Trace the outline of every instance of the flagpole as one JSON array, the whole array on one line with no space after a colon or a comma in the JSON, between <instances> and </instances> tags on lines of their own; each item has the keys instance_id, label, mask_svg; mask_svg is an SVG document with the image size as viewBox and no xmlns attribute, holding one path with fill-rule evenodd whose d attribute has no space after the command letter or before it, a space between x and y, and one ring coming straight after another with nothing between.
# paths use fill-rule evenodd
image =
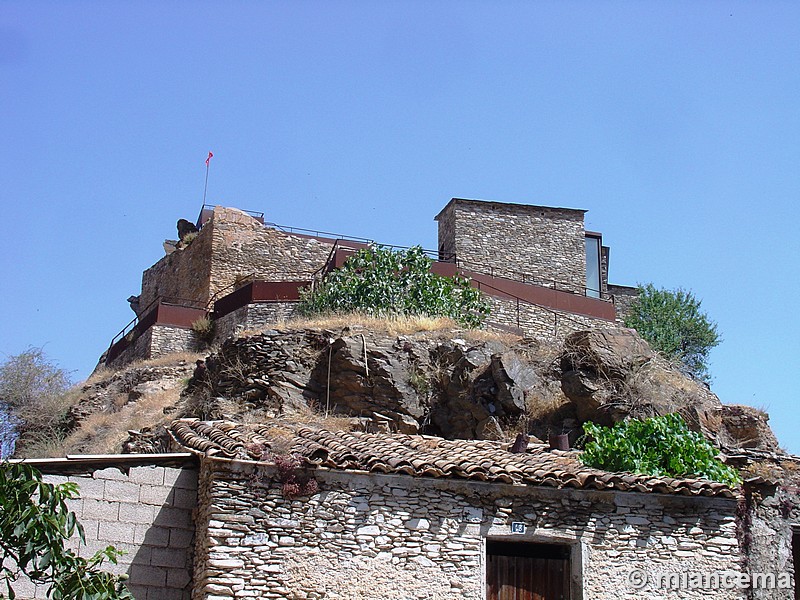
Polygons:
<instances>
[{"instance_id":1,"label":"flagpole","mask_svg":"<svg viewBox=\"0 0 800 600\"><path fill-rule=\"evenodd\" d=\"M204 190L203 202L204 207L206 202L207 190L208 178L210 166L210 160L213 156L213 153L209 151L208 156L205 162L206 166L206 170Z\"/></svg>"}]
</instances>

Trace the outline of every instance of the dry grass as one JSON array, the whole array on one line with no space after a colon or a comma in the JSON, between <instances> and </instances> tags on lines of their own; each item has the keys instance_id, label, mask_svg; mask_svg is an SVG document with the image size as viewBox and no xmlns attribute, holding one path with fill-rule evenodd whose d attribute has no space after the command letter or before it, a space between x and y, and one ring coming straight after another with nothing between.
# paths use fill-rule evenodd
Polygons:
<instances>
[{"instance_id":1,"label":"dry grass","mask_svg":"<svg viewBox=\"0 0 800 600\"><path fill-rule=\"evenodd\" d=\"M93 385L106 380L113 376L118 371L114 369L103 365L96 368L94 372L84 381L77 385L85 386L88 385Z\"/></svg>"},{"instance_id":2,"label":"dry grass","mask_svg":"<svg viewBox=\"0 0 800 600\"><path fill-rule=\"evenodd\" d=\"M453 320L442 317L410 317L402 316L381 318L357 313L353 314L324 316L309 318L294 318L280 321L252 330L243 331L239 336L244 337L258 334L270 329L288 330L309 329L340 329L358 327L377 332L383 332L393 335L405 335L425 331L432 331L458 328L458 324Z\"/></svg>"},{"instance_id":3,"label":"dry grass","mask_svg":"<svg viewBox=\"0 0 800 600\"><path fill-rule=\"evenodd\" d=\"M191 364L198 360L202 360L206 358L206 353L177 352L149 359L139 360L117 368L102 366L97 369L82 383L78 384L80 386L94 385L110 378L119 373L137 368L146 367L171 366L177 365L182 363Z\"/></svg>"},{"instance_id":4,"label":"dry grass","mask_svg":"<svg viewBox=\"0 0 800 600\"><path fill-rule=\"evenodd\" d=\"M512 333L498 330L484 329L467 329L460 332L465 339L474 342L499 342L511 347L515 346L523 340L522 336Z\"/></svg>"},{"instance_id":5,"label":"dry grass","mask_svg":"<svg viewBox=\"0 0 800 600\"><path fill-rule=\"evenodd\" d=\"M193 363L197 360L204 360L207 354L203 353L180 352L165 355L149 359L134 362L126 365L125 369L140 367L169 366L178 364L182 362L187 363Z\"/></svg>"},{"instance_id":6,"label":"dry grass","mask_svg":"<svg viewBox=\"0 0 800 600\"><path fill-rule=\"evenodd\" d=\"M183 384L178 383L173 387L151 394L147 394L135 402L131 402L112 412L93 413L81 423L80 427L63 440L63 453L117 453L121 451L122 444L128 437L127 430L137 430L147 427L152 427L171 421L171 416L165 416L164 409L178 402Z\"/></svg>"},{"instance_id":7,"label":"dry grass","mask_svg":"<svg viewBox=\"0 0 800 600\"><path fill-rule=\"evenodd\" d=\"M531 420L545 421L554 415L558 413L560 409L566 405L570 404L570 400L559 390L557 392L549 389L542 388L534 390L526 400L525 413L527 418Z\"/></svg>"}]
</instances>

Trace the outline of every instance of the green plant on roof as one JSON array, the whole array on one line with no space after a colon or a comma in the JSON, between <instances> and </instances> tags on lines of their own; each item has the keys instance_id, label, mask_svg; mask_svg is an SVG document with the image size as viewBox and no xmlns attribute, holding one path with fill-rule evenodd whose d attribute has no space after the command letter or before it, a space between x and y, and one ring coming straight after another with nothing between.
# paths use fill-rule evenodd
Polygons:
<instances>
[{"instance_id":1,"label":"green plant on roof","mask_svg":"<svg viewBox=\"0 0 800 600\"><path fill-rule=\"evenodd\" d=\"M590 422L584 423L583 428L590 440L585 445L581 460L588 466L610 471L621 471L658 476L683 477L698 477L734 486L741 482L738 472L718 459L716 449L699 433L690 430L682 417L676 413L641 420L631 419L616 424L612 427L603 427Z\"/></svg>"},{"instance_id":2,"label":"green plant on roof","mask_svg":"<svg viewBox=\"0 0 800 600\"><path fill-rule=\"evenodd\" d=\"M448 317L467 327L479 327L489 313L489 305L480 292L471 286L468 279L461 277L443 277L430 272L432 261L418 245L401 252L378 246L360 250L348 259L342 267L329 273L317 288L303 291L299 308L300 314L311 315L361 312L380 317L405 316Z\"/></svg>"}]
</instances>

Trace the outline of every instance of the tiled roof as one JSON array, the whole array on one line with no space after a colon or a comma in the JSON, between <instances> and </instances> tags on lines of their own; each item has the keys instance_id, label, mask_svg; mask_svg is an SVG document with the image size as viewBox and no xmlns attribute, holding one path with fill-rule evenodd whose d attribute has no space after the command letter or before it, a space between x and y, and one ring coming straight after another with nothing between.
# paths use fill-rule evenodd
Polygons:
<instances>
[{"instance_id":1,"label":"tiled roof","mask_svg":"<svg viewBox=\"0 0 800 600\"><path fill-rule=\"evenodd\" d=\"M332 431L304 427L297 430L288 442L288 451L304 458L309 464L336 470L363 471L377 473L405 474L416 477L449 478L545 487L627 491L695 496L735 497L733 491L726 485L702 479L678 479L626 473L612 473L584 466L579 459L579 452L551 450L542 444L530 445L525 453L511 453L508 444L492 441L470 440L448 440L431 436ZM240 425L228 422L207 422L187 419L173 422L170 432L178 443L191 451L206 455L233 459L258 460L267 459L275 443L268 427L263 425Z\"/></svg>"}]
</instances>

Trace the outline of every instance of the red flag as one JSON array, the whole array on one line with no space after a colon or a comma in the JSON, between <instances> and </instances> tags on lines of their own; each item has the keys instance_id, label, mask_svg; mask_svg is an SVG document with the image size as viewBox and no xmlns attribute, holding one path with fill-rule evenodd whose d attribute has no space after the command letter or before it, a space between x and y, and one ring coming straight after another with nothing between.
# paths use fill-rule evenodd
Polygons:
<instances>
[{"instance_id":1,"label":"red flag","mask_svg":"<svg viewBox=\"0 0 800 600\"><path fill-rule=\"evenodd\" d=\"M205 162L205 163L208 168L210 160L213 156L213 153L209 151L208 156Z\"/></svg>"}]
</instances>

